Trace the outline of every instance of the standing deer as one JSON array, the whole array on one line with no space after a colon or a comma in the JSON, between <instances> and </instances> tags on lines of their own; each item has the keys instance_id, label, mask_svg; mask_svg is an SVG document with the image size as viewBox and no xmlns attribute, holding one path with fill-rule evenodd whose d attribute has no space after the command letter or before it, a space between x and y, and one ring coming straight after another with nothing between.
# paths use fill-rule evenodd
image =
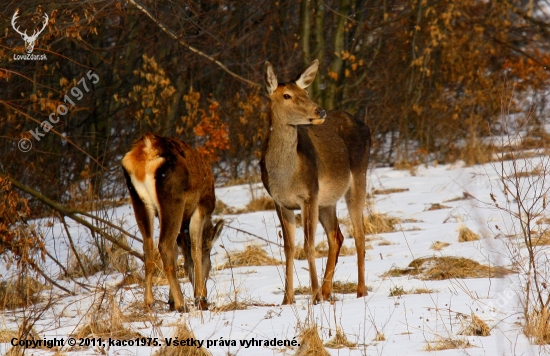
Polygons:
<instances>
[{"instance_id":1,"label":"standing deer","mask_svg":"<svg viewBox=\"0 0 550 356\"><path fill-rule=\"evenodd\" d=\"M215 206L214 178L211 169L198 153L187 144L175 139L163 137L148 133L136 141L130 151L124 156L122 163L138 226L143 238L145 265L145 304L151 306L154 300L152 292L152 276L155 268L153 239L154 217L158 215L160 223L160 233L158 247L170 288L169 306L171 310L186 311L186 306L176 274L178 252L176 244L182 249L185 260L184 267L194 287L195 304L202 310L208 310L206 284L211 267L210 252L214 242L220 234L223 224L221 220L213 227L211 216Z\"/></svg>"},{"instance_id":2,"label":"standing deer","mask_svg":"<svg viewBox=\"0 0 550 356\"><path fill-rule=\"evenodd\" d=\"M313 303L330 299L332 290L332 282L340 248L344 239L339 227L336 212L336 203L344 195L351 219L358 260L358 276L357 297L367 296L364 272L365 240L363 221L363 212L366 196L366 178L371 142L369 126L342 111L326 112L308 97L306 89L313 81L317 73L319 62L315 59L301 74L288 83L278 83L272 64L266 61L264 80L270 100L270 131L264 143L260 164L263 184L274 201L283 232L286 267L285 291L283 304L294 303L293 274L293 261L295 249L295 220L294 209L301 209L304 232L304 246L308 261ZM315 263L315 235L319 219L328 237L329 252L321 290L319 286Z\"/></svg>"}]
</instances>

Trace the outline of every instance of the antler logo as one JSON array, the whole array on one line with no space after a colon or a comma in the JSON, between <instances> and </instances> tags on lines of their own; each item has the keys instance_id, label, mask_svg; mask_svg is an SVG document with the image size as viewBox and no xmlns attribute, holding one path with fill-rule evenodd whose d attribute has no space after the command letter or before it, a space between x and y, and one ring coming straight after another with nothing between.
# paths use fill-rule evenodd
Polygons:
<instances>
[{"instance_id":1,"label":"antler logo","mask_svg":"<svg viewBox=\"0 0 550 356\"><path fill-rule=\"evenodd\" d=\"M48 23L49 19L48 15L45 12L44 16L43 25L39 31L35 30L31 36L27 35L27 30L24 32L19 31L19 29L16 25L15 22L18 17L19 10L16 10L12 18L11 24L15 31L20 34L22 38L25 42L25 48L27 53L32 53L34 48L35 42L39 34L44 30Z\"/></svg>"}]
</instances>

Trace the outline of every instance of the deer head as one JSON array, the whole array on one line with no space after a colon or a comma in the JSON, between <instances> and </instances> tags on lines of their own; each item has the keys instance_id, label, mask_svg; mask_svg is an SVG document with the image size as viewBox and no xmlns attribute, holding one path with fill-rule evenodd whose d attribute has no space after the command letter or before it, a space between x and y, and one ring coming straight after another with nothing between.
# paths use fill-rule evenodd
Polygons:
<instances>
[{"instance_id":1,"label":"deer head","mask_svg":"<svg viewBox=\"0 0 550 356\"><path fill-rule=\"evenodd\" d=\"M316 58L307 68L290 82L286 83L278 83L277 77L273 68L269 62L265 63L264 79L267 93L271 101L271 108L274 114L273 119L287 125L317 125L323 123L326 116L326 111L310 99L305 89L314 81L319 66L319 62Z\"/></svg>"},{"instance_id":2,"label":"deer head","mask_svg":"<svg viewBox=\"0 0 550 356\"><path fill-rule=\"evenodd\" d=\"M15 22L18 17L19 10L16 10L12 18L11 24L15 31L20 34L22 38L25 42L25 48L27 53L32 53L34 48L35 42L39 34L44 30L48 23L49 19L48 15L45 12L44 16L43 25L40 30L34 30L31 36L27 35L27 30L24 32L19 31L19 29L16 25Z\"/></svg>"}]
</instances>

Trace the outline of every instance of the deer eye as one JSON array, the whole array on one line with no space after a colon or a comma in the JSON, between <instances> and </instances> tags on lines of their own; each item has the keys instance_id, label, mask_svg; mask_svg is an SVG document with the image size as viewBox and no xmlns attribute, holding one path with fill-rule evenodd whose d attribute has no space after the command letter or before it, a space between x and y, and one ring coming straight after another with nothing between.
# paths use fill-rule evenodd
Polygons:
<instances>
[{"instance_id":1,"label":"deer eye","mask_svg":"<svg viewBox=\"0 0 550 356\"><path fill-rule=\"evenodd\" d=\"M287 100L292 98L290 95L286 94L285 95L284 93L283 98Z\"/></svg>"}]
</instances>

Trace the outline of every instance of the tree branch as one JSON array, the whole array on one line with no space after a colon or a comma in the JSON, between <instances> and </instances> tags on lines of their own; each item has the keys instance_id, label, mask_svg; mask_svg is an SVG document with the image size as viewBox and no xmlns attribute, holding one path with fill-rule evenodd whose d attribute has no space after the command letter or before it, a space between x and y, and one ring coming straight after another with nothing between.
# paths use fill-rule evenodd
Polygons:
<instances>
[{"instance_id":1,"label":"tree branch","mask_svg":"<svg viewBox=\"0 0 550 356\"><path fill-rule=\"evenodd\" d=\"M226 72L235 78L244 82L252 86L261 88L260 85L241 76L235 73L229 69L222 63L209 55L194 47L190 45L170 30L162 23L157 19L146 9L141 4L134 0L127 0L135 6L145 14L159 26L164 32L184 46L193 52L209 60L217 65Z\"/></svg>"}]
</instances>

